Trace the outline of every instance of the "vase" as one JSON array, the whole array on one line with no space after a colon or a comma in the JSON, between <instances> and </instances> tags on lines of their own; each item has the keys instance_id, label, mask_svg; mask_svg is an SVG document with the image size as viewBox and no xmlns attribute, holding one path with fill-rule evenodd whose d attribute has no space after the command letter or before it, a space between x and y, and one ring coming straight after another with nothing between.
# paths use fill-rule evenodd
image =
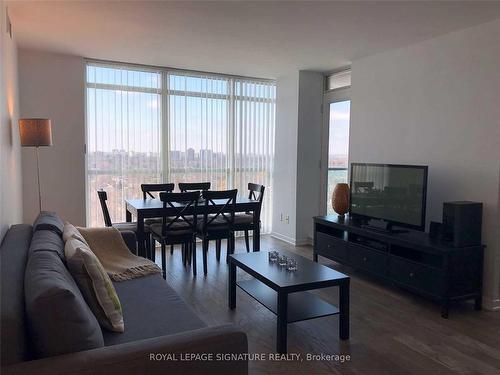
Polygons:
<instances>
[{"instance_id":1,"label":"vase","mask_svg":"<svg viewBox=\"0 0 500 375\"><path fill-rule=\"evenodd\" d=\"M332 207L336 213L343 217L349 210L349 185L346 183L338 183L335 187L333 191L332 198Z\"/></svg>"}]
</instances>

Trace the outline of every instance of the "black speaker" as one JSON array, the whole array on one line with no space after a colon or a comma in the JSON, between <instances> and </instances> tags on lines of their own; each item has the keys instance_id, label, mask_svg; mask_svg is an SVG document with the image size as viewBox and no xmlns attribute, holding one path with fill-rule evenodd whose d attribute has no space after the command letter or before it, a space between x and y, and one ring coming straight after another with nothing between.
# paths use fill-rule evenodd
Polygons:
<instances>
[{"instance_id":1,"label":"black speaker","mask_svg":"<svg viewBox=\"0 0 500 375\"><path fill-rule=\"evenodd\" d=\"M481 244L482 210L482 203L466 201L457 201L455 202L445 202L443 205L443 239L446 241L451 241L455 247L461 247L472 246Z\"/></svg>"}]
</instances>

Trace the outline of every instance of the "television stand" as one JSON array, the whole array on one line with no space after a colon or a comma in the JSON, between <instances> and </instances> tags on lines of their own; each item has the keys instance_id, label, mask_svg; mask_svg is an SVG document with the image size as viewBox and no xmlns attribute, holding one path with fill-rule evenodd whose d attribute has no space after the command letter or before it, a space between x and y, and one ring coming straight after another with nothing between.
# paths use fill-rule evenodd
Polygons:
<instances>
[{"instance_id":1,"label":"television stand","mask_svg":"<svg viewBox=\"0 0 500 375\"><path fill-rule=\"evenodd\" d=\"M371 220L366 224L362 224L361 227L366 229L389 234L404 233L408 232L408 230L402 229L394 229L392 223L390 222L385 221L381 220Z\"/></svg>"},{"instance_id":2,"label":"television stand","mask_svg":"<svg viewBox=\"0 0 500 375\"><path fill-rule=\"evenodd\" d=\"M441 316L447 319L451 301L474 299L476 309L481 309L483 261L484 245L455 248L452 243L430 238L427 233L411 230L392 232L367 227L365 223L356 222L347 215L343 218L333 215L319 216L314 218L314 237L313 260L317 261L319 255L362 271L418 294L441 303Z\"/></svg>"}]
</instances>

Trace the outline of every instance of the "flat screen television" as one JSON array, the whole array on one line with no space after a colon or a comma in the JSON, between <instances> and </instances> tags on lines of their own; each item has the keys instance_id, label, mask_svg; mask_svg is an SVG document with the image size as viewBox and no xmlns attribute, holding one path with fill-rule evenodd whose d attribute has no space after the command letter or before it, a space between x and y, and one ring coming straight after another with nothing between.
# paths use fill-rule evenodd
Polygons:
<instances>
[{"instance_id":1,"label":"flat screen television","mask_svg":"<svg viewBox=\"0 0 500 375\"><path fill-rule=\"evenodd\" d=\"M352 218L377 219L387 222L390 226L395 225L420 230L425 230L427 179L428 166L386 164L352 163L350 177L350 214Z\"/></svg>"}]
</instances>

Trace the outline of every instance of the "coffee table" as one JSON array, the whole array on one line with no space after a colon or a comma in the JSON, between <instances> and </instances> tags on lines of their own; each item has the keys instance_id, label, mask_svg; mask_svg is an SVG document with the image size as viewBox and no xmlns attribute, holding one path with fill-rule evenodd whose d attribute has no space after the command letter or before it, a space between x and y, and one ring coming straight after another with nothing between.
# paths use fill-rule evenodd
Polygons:
<instances>
[{"instance_id":1,"label":"coffee table","mask_svg":"<svg viewBox=\"0 0 500 375\"><path fill-rule=\"evenodd\" d=\"M276 352L281 353L287 353L287 324L300 321L338 314L339 318L339 339L344 340L349 339L349 288L350 280L348 276L301 256L287 251L279 251L279 253L295 259L299 268L295 271L289 271L275 263L271 263L268 258L268 252L261 251L254 253L233 254L229 256L229 284L228 293L230 310L236 308L236 285L267 308L277 316L277 335ZM306 291L334 286L339 286L339 304L338 308L325 301L316 295ZM249 280L236 281L236 266L255 278Z\"/></svg>"}]
</instances>

